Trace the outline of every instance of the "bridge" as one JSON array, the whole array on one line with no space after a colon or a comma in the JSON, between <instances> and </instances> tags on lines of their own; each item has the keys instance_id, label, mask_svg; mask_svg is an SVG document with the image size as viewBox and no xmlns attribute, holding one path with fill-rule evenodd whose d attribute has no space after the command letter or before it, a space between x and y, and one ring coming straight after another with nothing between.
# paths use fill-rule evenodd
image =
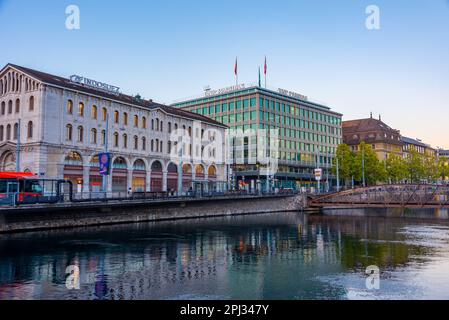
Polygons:
<instances>
[{"instance_id":1,"label":"bridge","mask_svg":"<svg viewBox=\"0 0 449 320\"><path fill-rule=\"evenodd\" d=\"M449 208L449 186L445 185L416 185L404 184L402 185L383 185L347 190L340 192L319 196L311 197L308 203L309 207L322 208L337 207L392 208Z\"/></svg>"}]
</instances>

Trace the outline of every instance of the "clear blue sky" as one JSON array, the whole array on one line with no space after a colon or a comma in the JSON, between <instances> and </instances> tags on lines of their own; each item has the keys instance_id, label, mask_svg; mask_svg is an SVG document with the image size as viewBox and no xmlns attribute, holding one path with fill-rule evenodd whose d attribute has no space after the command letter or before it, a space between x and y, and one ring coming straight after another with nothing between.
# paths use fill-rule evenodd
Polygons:
<instances>
[{"instance_id":1,"label":"clear blue sky","mask_svg":"<svg viewBox=\"0 0 449 320\"><path fill-rule=\"evenodd\" d=\"M257 82L257 69L267 54L269 67L268 84L299 92L317 100L325 102L335 110L344 114L346 120L369 116L370 110L376 115L381 114L384 121L404 134L438 146L449 148L449 0L285 0L244 0L180 0L124 1L88 0L56 1L0 0L0 64L14 63L67 77L74 73L122 87L124 93L135 94L170 104L175 100L201 94L203 86L208 85L216 89L234 84L233 70L235 57L239 57L240 82ZM381 17L381 30L372 31L365 29L365 8L371 4L379 5ZM65 7L70 4L78 5L81 11L81 29L69 31L65 27Z\"/></svg>"}]
</instances>

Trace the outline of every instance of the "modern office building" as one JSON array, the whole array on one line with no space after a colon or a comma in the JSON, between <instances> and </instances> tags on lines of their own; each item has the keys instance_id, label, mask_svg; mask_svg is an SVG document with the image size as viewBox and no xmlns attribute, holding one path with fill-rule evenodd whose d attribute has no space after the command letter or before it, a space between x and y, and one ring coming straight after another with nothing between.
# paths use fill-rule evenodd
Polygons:
<instances>
[{"instance_id":1,"label":"modern office building","mask_svg":"<svg viewBox=\"0 0 449 320\"><path fill-rule=\"evenodd\" d=\"M207 117L132 96L120 93L118 87L76 76L68 79L8 63L0 72L0 171L30 171L43 178L72 180L78 192L99 191L102 186L102 177L99 171L99 155L107 150L112 156L111 162L112 166L111 173L107 178L107 192L127 192L130 188L134 191L184 191L192 186L194 182L221 181L226 179L224 159L215 148L223 146L226 126ZM178 141L173 141L173 132L182 129L191 140L198 138L202 147L193 150L191 142L178 145ZM198 153L205 150L209 152L207 161ZM177 152L182 152L184 156L182 161L172 155Z\"/></svg>"},{"instance_id":2,"label":"modern office building","mask_svg":"<svg viewBox=\"0 0 449 320\"><path fill-rule=\"evenodd\" d=\"M330 107L312 101L307 97L294 92L281 89L270 89L264 88L259 85L248 85L242 84L219 90L206 89L202 96L173 104L174 107L208 117L226 125L232 130L255 134L257 138L244 140L243 148L239 149L239 145L231 142L228 147L232 160L243 154L244 161L240 163L236 161L231 161L232 173L231 177L237 183L243 183L251 188L260 180L263 185L268 180L271 185L278 185L286 187L297 187L315 184L314 169L319 168L323 170L323 186L326 182L333 183L335 179L331 171L332 161L338 145L342 142L342 133L341 124L342 114L332 111ZM269 176L263 163L251 162L261 150L259 142L264 134L264 129L271 137L274 131L279 135L272 143L276 145L275 157L277 162L277 170ZM269 148L272 158L274 149L271 144Z\"/></svg>"},{"instance_id":3,"label":"modern office building","mask_svg":"<svg viewBox=\"0 0 449 320\"><path fill-rule=\"evenodd\" d=\"M436 149L432 148L430 145L423 142L419 139L415 139L403 136L402 138L403 144L404 142L403 149L403 154L404 158L407 158L410 154L410 152L415 151L422 155L436 157L437 153Z\"/></svg>"},{"instance_id":4,"label":"modern office building","mask_svg":"<svg viewBox=\"0 0 449 320\"><path fill-rule=\"evenodd\" d=\"M370 118L344 121L342 125L343 129L343 142L348 145L349 145L352 151L358 151L361 142L371 145L377 156L380 161L385 161L389 156L393 154L398 156L402 156L402 150L404 143L401 138L400 131L393 129L382 121L381 118L377 119L373 118L371 113Z\"/></svg>"}]
</instances>

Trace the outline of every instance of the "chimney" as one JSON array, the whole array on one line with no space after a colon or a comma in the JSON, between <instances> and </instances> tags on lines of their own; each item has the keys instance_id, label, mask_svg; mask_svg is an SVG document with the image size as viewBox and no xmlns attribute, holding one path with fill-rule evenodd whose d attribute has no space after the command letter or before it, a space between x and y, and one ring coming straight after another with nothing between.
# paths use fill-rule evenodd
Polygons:
<instances>
[{"instance_id":1,"label":"chimney","mask_svg":"<svg viewBox=\"0 0 449 320\"><path fill-rule=\"evenodd\" d=\"M372 120L373 116L373 113L371 111L370 113L370 117Z\"/></svg>"},{"instance_id":2,"label":"chimney","mask_svg":"<svg viewBox=\"0 0 449 320\"><path fill-rule=\"evenodd\" d=\"M381 115L379 113L379 121L382 121Z\"/></svg>"}]
</instances>

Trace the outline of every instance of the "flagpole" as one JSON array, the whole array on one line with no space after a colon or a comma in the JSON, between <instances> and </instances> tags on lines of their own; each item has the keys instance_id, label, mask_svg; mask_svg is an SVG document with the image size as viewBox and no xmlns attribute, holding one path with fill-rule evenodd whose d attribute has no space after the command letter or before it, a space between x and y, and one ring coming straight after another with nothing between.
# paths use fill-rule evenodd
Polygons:
<instances>
[{"instance_id":1,"label":"flagpole","mask_svg":"<svg viewBox=\"0 0 449 320\"><path fill-rule=\"evenodd\" d=\"M267 60L265 55L264 71L265 83L265 90L267 87Z\"/></svg>"}]
</instances>

